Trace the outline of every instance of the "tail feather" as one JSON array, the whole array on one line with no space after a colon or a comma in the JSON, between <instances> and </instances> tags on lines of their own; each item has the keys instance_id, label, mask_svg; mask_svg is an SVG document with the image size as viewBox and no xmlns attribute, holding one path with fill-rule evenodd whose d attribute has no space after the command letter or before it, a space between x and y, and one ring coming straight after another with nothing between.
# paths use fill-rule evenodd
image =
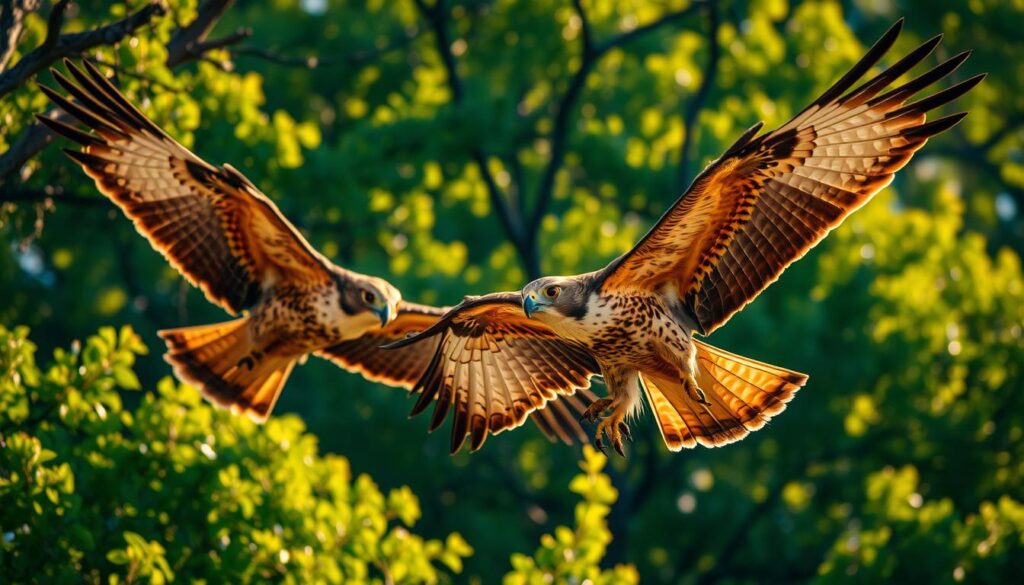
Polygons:
<instances>
[{"instance_id":1,"label":"tail feather","mask_svg":"<svg viewBox=\"0 0 1024 585\"><path fill-rule=\"evenodd\" d=\"M681 381L642 371L641 378L647 398L657 419L665 444L674 451L699 445L713 447L732 443L763 427L770 418L785 409L786 404L807 380L806 375L739 356L713 347L696 340L697 382L704 394L707 404L703 404L687 393Z\"/></svg>"},{"instance_id":2,"label":"tail feather","mask_svg":"<svg viewBox=\"0 0 1024 585\"><path fill-rule=\"evenodd\" d=\"M260 353L251 335L248 316L231 322L159 331L169 350L164 356L179 378L199 388L206 399L218 406L228 409L237 414L245 414L257 422L264 422L270 414L296 361L292 358Z\"/></svg>"}]
</instances>

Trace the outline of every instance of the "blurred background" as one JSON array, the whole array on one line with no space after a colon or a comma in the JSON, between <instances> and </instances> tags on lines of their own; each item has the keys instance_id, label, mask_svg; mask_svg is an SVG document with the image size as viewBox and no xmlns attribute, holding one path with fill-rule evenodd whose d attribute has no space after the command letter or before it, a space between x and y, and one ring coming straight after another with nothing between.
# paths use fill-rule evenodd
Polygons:
<instances>
[{"instance_id":1,"label":"blurred background","mask_svg":"<svg viewBox=\"0 0 1024 585\"><path fill-rule=\"evenodd\" d=\"M3 3L3 33L0 61L0 325L29 325L41 359L105 325L131 325L152 350L136 366L144 389L169 375L156 330L226 319L162 260L59 148L31 117L51 108L36 83L54 84L45 69L54 59L17 64L57 26L65 35L123 22L124 34L66 50L64 55L93 57L160 126L208 161L235 165L266 192L321 252L346 267L391 279L411 301L451 306L464 295L515 289L539 275L592 271L630 248L703 167L758 119L777 127L830 85L900 16L907 23L886 65L940 31L946 40L916 73L966 49L975 53L947 84L987 71L989 78L946 112L970 110L963 124L930 142L890 185L709 341L728 350L810 374L810 382L769 426L734 445L669 454L648 416L632 427L636 439L626 461L613 456L606 470L619 494L607 520L612 537L603 564L634 563L644 583L713 583L907 579L1003 583L1024 570L1024 288L1020 257L1024 249L1024 6L1018 1L849 0L843 1L438 0L345 2L333 0L171 0L158 12L145 2L38 2L15 23L19 0ZM297 413L327 452L341 454L384 487L407 485L420 497L422 535L462 534L475 550L457 581L497 582L513 551L534 549L541 534L572 520L576 496L568 491L581 448L549 443L532 425L491 439L479 453L448 456L446 428L428 437L426 418L406 419L412 404L404 392L370 383L313 358L293 373L275 413Z\"/></svg>"}]
</instances>

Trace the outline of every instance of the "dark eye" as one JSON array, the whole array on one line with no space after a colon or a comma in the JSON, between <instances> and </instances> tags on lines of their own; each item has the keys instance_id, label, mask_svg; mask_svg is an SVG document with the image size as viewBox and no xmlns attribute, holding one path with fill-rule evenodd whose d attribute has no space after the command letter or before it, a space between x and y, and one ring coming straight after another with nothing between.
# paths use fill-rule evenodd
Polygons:
<instances>
[{"instance_id":1,"label":"dark eye","mask_svg":"<svg viewBox=\"0 0 1024 585\"><path fill-rule=\"evenodd\" d=\"M545 291L545 295L550 298L554 299L558 296L560 292L560 288L556 286L549 286Z\"/></svg>"},{"instance_id":2,"label":"dark eye","mask_svg":"<svg viewBox=\"0 0 1024 585\"><path fill-rule=\"evenodd\" d=\"M364 290L362 294L363 300L368 304L374 304L376 301L376 295L372 292Z\"/></svg>"}]
</instances>

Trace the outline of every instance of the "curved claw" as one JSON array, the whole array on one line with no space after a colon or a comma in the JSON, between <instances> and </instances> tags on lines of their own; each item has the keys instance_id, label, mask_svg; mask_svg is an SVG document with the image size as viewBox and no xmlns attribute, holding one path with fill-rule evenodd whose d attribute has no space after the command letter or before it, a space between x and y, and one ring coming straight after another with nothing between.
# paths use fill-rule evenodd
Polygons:
<instances>
[{"instance_id":1,"label":"curved claw","mask_svg":"<svg viewBox=\"0 0 1024 585\"><path fill-rule=\"evenodd\" d=\"M595 444L604 452L604 447L603 438L607 438L611 445L618 454L624 458L626 457L622 439L624 436L631 439L629 434L628 427L624 433L623 430L625 423L621 419L613 413L612 417L604 419L599 424L595 432Z\"/></svg>"},{"instance_id":2,"label":"curved claw","mask_svg":"<svg viewBox=\"0 0 1024 585\"><path fill-rule=\"evenodd\" d=\"M622 422L623 423L619 423L619 429L622 435L631 443L633 442L633 438L630 429L626 423Z\"/></svg>"}]
</instances>

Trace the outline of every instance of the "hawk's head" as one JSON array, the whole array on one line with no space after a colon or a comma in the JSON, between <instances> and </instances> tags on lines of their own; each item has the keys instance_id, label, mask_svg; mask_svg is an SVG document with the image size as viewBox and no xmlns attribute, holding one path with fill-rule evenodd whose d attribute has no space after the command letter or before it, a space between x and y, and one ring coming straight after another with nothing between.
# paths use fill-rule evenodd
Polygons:
<instances>
[{"instance_id":1,"label":"hawk's head","mask_svg":"<svg viewBox=\"0 0 1024 585\"><path fill-rule=\"evenodd\" d=\"M526 316L549 324L569 318L579 320L586 314L588 292L585 281L577 277L544 277L530 283L522 289L523 307Z\"/></svg>"},{"instance_id":2,"label":"hawk's head","mask_svg":"<svg viewBox=\"0 0 1024 585\"><path fill-rule=\"evenodd\" d=\"M350 307L355 308L357 313L363 313L374 316L380 323L381 327L385 326L398 315L398 306L401 301L401 294L399 290L385 280L375 277L361 275L347 287L344 302Z\"/></svg>"}]
</instances>

